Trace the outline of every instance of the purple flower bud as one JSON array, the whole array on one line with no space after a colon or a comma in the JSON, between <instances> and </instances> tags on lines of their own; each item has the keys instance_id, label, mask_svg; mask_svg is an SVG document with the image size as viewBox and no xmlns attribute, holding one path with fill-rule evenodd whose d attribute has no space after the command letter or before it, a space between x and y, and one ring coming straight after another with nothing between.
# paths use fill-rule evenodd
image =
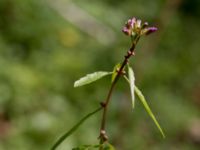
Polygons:
<instances>
[{"instance_id":1,"label":"purple flower bud","mask_svg":"<svg viewBox=\"0 0 200 150\"><path fill-rule=\"evenodd\" d=\"M146 35L148 35L152 33L157 31L158 29L155 27L148 27L143 30L145 30L144 33Z\"/></svg>"},{"instance_id":2,"label":"purple flower bud","mask_svg":"<svg viewBox=\"0 0 200 150\"><path fill-rule=\"evenodd\" d=\"M132 28L134 28L134 24L136 23L136 18L134 16L133 18L128 20L127 25L128 25Z\"/></svg>"},{"instance_id":3,"label":"purple flower bud","mask_svg":"<svg viewBox=\"0 0 200 150\"><path fill-rule=\"evenodd\" d=\"M126 35L131 36L132 32L134 28L135 22L136 24L136 18L132 17L134 18L128 20L124 27L123 26L122 33L123 31Z\"/></svg>"},{"instance_id":4,"label":"purple flower bud","mask_svg":"<svg viewBox=\"0 0 200 150\"><path fill-rule=\"evenodd\" d=\"M126 35L130 36L132 31L130 31L132 30L127 28L127 27L125 27L122 29L122 33L123 31Z\"/></svg>"}]
</instances>

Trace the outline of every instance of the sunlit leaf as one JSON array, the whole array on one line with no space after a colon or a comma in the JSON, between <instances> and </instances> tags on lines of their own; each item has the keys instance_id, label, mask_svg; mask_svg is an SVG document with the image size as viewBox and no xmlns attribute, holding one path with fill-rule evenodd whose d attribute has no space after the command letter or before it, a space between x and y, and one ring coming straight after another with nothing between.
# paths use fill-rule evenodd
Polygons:
<instances>
[{"instance_id":1,"label":"sunlit leaf","mask_svg":"<svg viewBox=\"0 0 200 150\"><path fill-rule=\"evenodd\" d=\"M137 87L136 85L134 88L134 90L137 95L139 99L142 103L145 108L145 109L154 122L161 134L162 134L163 138L165 138L165 135L162 129L154 115L149 106L145 98L142 93ZM130 83L129 79L125 76L124 77L129 84L130 84Z\"/></svg>"},{"instance_id":2,"label":"sunlit leaf","mask_svg":"<svg viewBox=\"0 0 200 150\"><path fill-rule=\"evenodd\" d=\"M98 71L100 72L96 72L86 75L86 76L79 79L80 80L75 81L74 86L75 87L83 86L84 85L89 84L99 79L100 79L105 76L112 74L112 72Z\"/></svg>"},{"instance_id":3,"label":"sunlit leaf","mask_svg":"<svg viewBox=\"0 0 200 150\"><path fill-rule=\"evenodd\" d=\"M117 75L117 70L120 69L121 65L119 62L117 65L116 64L113 70L111 81L112 83Z\"/></svg>"},{"instance_id":4,"label":"sunlit leaf","mask_svg":"<svg viewBox=\"0 0 200 150\"><path fill-rule=\"evenodd\" d=\"M128 71L129 79L130 83L129 81L131 96L132 102L132 106L134 109L135 101L135 96L134 91L135 83L135 79L133 70L129 65L128 67Z\"/></svg>"},{"instance_id":5,"label":"sunlit leaf","mask_svg":"<svg viewBox=\"0 0 200 150\"><path fill-rule=\"evenodd\" d=\"M54 150L67 138L78 129L78 127L82 124L90 117L101 110L103 108L101 107L92 112L88 114L83 118L74 126L67 132L58 139L52 147L51 150Z\"/></svg>"}]
</instances>

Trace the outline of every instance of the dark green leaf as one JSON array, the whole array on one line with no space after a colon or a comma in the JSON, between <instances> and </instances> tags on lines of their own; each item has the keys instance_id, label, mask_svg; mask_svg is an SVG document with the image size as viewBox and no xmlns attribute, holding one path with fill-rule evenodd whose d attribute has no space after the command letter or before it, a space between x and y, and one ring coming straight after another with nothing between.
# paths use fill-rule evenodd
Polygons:
<instances>
[{"instance_id":1,"label":"dark green leaf","mask_svg":"<svg viewBox=\"0 0 200 150\"><path fill-rule=\"evenodd\" d=\"M75 87L83 86L84 85L89 84L99 79L100 79L105 76L112 74L112 72L98 71L100 72L96 72L86 75L86 76L79 79L80 80L75 81L74 86Z\"/></svg>"},{"instance_id":2,"label":"dark green leaf","mask_svg":"<svg viewBox=\"0 0 200 150\"><path fill-rule=\"evenodd\" d=\"M55 150L62 142L74 132L78 129L78 127L82 124L90 117L101 110L103 108L101 107L92 112L88 114L83 118L74 126L67 132L58 139L52 147L51 150Z\"/></svg>"}]
</instances>

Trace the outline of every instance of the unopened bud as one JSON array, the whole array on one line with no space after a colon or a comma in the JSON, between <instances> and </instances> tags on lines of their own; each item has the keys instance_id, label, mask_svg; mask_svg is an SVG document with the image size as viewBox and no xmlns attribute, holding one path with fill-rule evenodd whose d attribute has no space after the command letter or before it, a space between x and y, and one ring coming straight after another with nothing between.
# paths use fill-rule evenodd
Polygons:
<instances>
[{"instance_id":1,"label":"unopened bud","mask_svg":"<svg viewBox=\"0 0 200 150\"><path fill-rule=\"evenodd\" d=\"M137 20L135 25L136 29L140 29L141 27L141 23L143 22L139 19Z\"/></svg>"},{"instance_id":2,"label":"unopened bud","mask_svg":"<svg viewBox=\"0 0 200 150\"><path fill-rule=\"evenodd\" d=\"M130 36L133 34L133 30L136 22L136 18L133 17L132 19L129 19L123 28L122 31L123 32L127 35Z\"/></svg>"},{"instance_id":3,"label":"unopened bud","mask_svg":"<svg viewBox=\"0 0 200 150\"><path fill-rule=\"evenodd\" d=\"M157 31L158 29L155 27L146 27L148 28L144 28L142 31L142 35L148 35Z\"/></svg>"}]
</instances>

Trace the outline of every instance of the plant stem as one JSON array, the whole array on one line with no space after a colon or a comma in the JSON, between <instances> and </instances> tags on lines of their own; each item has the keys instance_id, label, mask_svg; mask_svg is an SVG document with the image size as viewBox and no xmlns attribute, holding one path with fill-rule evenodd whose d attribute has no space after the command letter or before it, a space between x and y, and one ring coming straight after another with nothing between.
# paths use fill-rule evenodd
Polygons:
<instances>
[{"instance_id":1,"label":"plant stem","mask_svg":"<svg viewBox=\"0 0 200 150\"><path fill-rule=\"evenodd\" d=\"M117 74L113 82L112 83L107 96L105 102L102 103L103 111L102 119L101 123L100 134L99 139L100 137L100 145L103 145L104 142L107 141L108 137L107 137L105 129L106 121L107 112L109 101L110 103L111 96L113 92L113 90L116 84L120 77L123 73L123 71L128 62L130 57L133 55L134 55L134 53L136 45L138 42L140 38L139 34L137 37L136 35L136 37L132 43L132 45L130 49L128 51L124 58L124 60L120 68L117 72ZM99 150L102 150L103 148L104 147L100 146Z\"/></svg>"},{"instance_id":2,"label":"plant stem","mask_svg":"<svg viewBox=\"0 0 200 150\"><path fill-rule=\"evenodd\" d=\"M86 121L84 120L86 120L93 115L98 112L103 108L101 107L92 112L88 114L83 118L73 127L68 131L61 136L55 143L51 148L51 150L55 150L64 140L77 130L80 125Z\"/></svg>"}]
</instances>

